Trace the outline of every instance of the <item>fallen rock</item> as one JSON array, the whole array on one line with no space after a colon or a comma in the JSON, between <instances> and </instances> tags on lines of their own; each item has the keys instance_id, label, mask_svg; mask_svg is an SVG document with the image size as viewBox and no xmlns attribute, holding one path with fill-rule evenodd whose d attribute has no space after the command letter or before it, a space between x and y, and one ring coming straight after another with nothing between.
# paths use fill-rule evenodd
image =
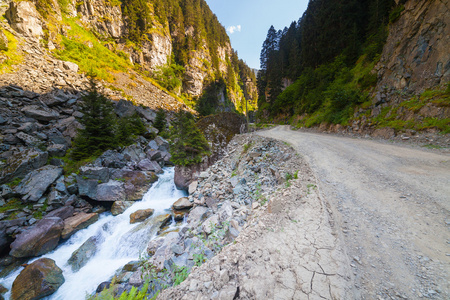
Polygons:
<instances>
[{"instance_id":1,"label":"fallen rock","mask_svg":"<svg viewBox=\"0 0 450 300\"><path fill-rule=\"evenodd\" d=\"M141 170L146 171L151 171L157 173L162 173L163 171L159 164L156 162L149 159L144 159L139 162L137 167Z\"/></svg>"},{"instance_id":2,"label":"fallen rock","mask_svg":"<svg viewBox=\"0 0 450 300\"><path fill-rule=\"evenodd\" d=\"M80 269L85 265L86 265L90 258L94 256L96 253L98 248L97 247L97 239L94 235L85 242L75 251L72 254L67 263L71 266L72 270L72 271L76 272Z\"/></svg>"},{"instance_id":3,"label":"fallen rock","mask_svg":"<svg viewBox=\"0 0 450 300\"><path fill-rule=\"evenodd\" d=\"M183 197L183 198L178 199L172 206L174 210L180 210L189 209L193 207L193 203L191 203L187 197Z\"/></svg>"},{"instance_id":4,"label":"fallen rock","mask_svg":"<svg viewBox=\"0 0 450 300\"><path fill-rule=\"evenodd\" d=\"M23 108L22 111L27 117L33 118L39 121L42 121L46 122L59 119L60 115L57 111L48 108L44 108L36 105L31 105Z\"/></svg>"},{"instance_id":5,"label":"fallen rock","mask_svg":"<svg viewBox=\"0 0 450 300\"><path fill-rule=\"evenodd\" d=\"M60 239L64 226L64 222L61 218L55 217L48 217L37 222L32 228L28 229L16 236L16 238L11 245L10 255L18 258L23 257L29 257L42 255L56 248Z\"/></svg>"},{"instance_id":6,"label":"fallen rock","mask_svg":"<svg viewBox=\"0 0 450 300\"><path fill-rule=\"evenodd\" d=\"M130 215L130 223L133 224L139 222L141 222L145 220L152 215L153 215L154 211L154 209L141 209L143 210L138 210Z\"/></svg>"},{"instance_id":7,"label":"fallen rock","mask_svg":"<svg viewBox=\"0 0 450 300\"><path fill-rule=\"evenodd\" d=\"M123 213L123 212L134 204L134 202L130 201L115 201L112 206L111 208L111 212L113 216L115 216Z\"/></svg>"},{"instance_id":8,"label":"fallen rock","mask_svg":"<svg viewBox=\"0 0 450 300\"><path fill-rule=\"evenodd\" d=\"M54 293L65 281L61 269L56 265L54 260L47 258L41 258L26 266L20 273L14 281L11 292L11 300L24 300L41 299Z\"/></svg>"},{"instance_id":9,"label":"fallen rock","mask_svg":"<svg viewBox=\"0 0 450 300\"><path fill-rule=\"evenodd\" d=\"M62 175L63 169L55 166L48 165L31 172L27 175L16 188L15 192L22 195L22 201L34 202L38 201L42 196L51 184L54 182Z\"/></svg>"},{"instance_id":10,"label":"fallen rock","mask_svg":"<svg viewBox=\"0 0 450 300\"><path fill-rule=\"evenodd\" d=\"M392 128L387 127L385 128L380 128L375 130L372 134L373 137L380 137L384 139L390 139L394 137L395 137L395 130Z\"/></svg>"},{"instance_id":11,"label":"fallen rock","mask_svg":"<svg viewBox=\"0 0 450 300\"><path fill-rule=\"evenodd\" d=\"M125 197L125 192L124 183L122 182L117 181L113 180L111 180L106 183L99 184L97 187L96 195L94 199L100 201L114 201L125 200L126 196Z\"/></svg>"},{"instance_id":12,"label":"fallen rock","mask_svg":"<svg viewBox=\"0 0 450 300\"><path fill-rule=\"evenodd\" d=\"M58 217L64 220L72 216L74 212L74 210L73 206L67 205L52 211L45 216L46 218L53 217Z\"/></svg>"},{"instance_id":13,"label":"fallen rock","mask_svg":"<svg viewBox=\"0 0 450 300\"><path fill-rule=\"evenodd\" d=\"M72 217L65 219L64 224L64 228L62 231L61 236L63 239L67 239L76 232L80 230L85 228L94 223L98 220L98 214L96 213L87 213L81 212L76 215Z\"/></svg>"},{"instance_id":14,"label":"fallen rock","mask_svg":"<svg viewBox=\"0 0 450 300\"><path fill-rule=\"evenodd\" d=\"M39 151L34 149L27 149L15 154L8 158L5 165L0 172L0 184L9 182L10 181L17 177L22 178L28 173L45 165L47 161L48 157L48 153Z\"/></svg>"}]
</instances>

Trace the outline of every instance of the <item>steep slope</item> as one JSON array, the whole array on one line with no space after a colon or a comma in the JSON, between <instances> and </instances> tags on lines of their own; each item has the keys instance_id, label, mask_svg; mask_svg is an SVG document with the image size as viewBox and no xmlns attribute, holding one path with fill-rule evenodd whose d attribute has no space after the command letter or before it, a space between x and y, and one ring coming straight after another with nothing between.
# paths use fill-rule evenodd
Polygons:
<instances>
[{"instance_id":1,"label":"steep slope","mask_svg":"<svg viewBox=\"0 0 450 300\"><path fill-rule=\"evenodd\" d=\"M308 127L322 124L321 129L373 134L383 127L383 136L390 137L399 133L413 134L418 130L450 132L450 91L448 87L450 72L449 40L450 28L448 21L450 15L448 1L421 1L349 1L345 4L332 0L310 1L307 11L301 19L282 31L277 31L272 27L269 31L261 53L262 71L258 79L260 116L265 119L285 122L289 119L294 125Z\"/></svg>"},{"instance_id":2,"label":"steep slope","mask_svg":"<svg viewBox=\"0 0 450 300\"><path fill-rule=\"evenodd\" d=\"M244 98L257 99L253 88L255 79L247 65L237 57L237 53L233 51L225 31L204 0L162 1L153 0L149 1L132 0L122 1L66 1L38 0L33 2L25 1L4 2L2 9L10 26L3 24L4 29L14 34L19 33L27 43L31 43L42 52L47 52L60 59L78 64L80 71L92 74L115 85L118 80L117 72L128 73L133 69L141 75L152 78L163 88L195 105L195 100L201 95L206 87L220 80L226 84L214 98L232 102L228 105L242 110ZM8 43L8 36L2 39ZM223 107L227 104L219 102Z\"/></svg>"}]
</instances>

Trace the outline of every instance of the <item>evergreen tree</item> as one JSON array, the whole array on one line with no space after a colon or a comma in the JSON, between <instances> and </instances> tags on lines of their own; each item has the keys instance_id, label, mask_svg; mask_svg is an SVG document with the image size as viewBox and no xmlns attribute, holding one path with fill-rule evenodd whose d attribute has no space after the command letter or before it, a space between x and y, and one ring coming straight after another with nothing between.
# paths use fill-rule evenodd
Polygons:
<instances>
[{"instance_id":1,"label":"evergreen tree","mask_svg":"<svg viewBox=\"0 0 450 300\"><path fill-rule=\"evenodd\" d=\"M180 110L176 113L175 118L172 122L171 137L171 143L170 152L172 156L172 162L176 165L180 165L184 166L202 162L201 161L203 156L210 154L208 142L206 140L204 136L196 126L195 123L194 116L188 112Z\"/></svg>"},{"instance_id":2,"label":"evergreen tree","mask_svg":"<svg viewBox=\"0 0 450 300\"><path fill-rule=\"evenodd\" d=\"M166 124L166 112L161 108L160 107L157 111L154 126L157 130L158 128L159 133L162 133L164 130L165 132Z\"/></svg>"},{"instance_id":3,"label":"evergreen tree","mask_svg":"<svg viewBox=\"0 0 450 300\"><path fill-rule=\"evenodd\" d=\"M91 87L88 95L84 96L80 105L80 111L84 114L80 121L84 128L79 130L78 133L73 142L73 148L71 152L71 157L76 160L79 160L101 154L103 151L114 148L118 146L118 139L116 138L117 120L116 116L114 112L112 103L105 97L99 94L95 84L92 79L91 83Z\"/></svg>"}]
</instances>

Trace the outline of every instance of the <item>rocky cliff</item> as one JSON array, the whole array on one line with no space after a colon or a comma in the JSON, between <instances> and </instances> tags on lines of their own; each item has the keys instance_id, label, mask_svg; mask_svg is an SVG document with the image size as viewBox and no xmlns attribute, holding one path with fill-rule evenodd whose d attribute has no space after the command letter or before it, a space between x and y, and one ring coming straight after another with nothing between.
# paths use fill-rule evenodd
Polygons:
<instances>
[{"instance_id":1,"label":"rocky cliff","mask_svg":"<svg viewBox=\"0 0 450 300\"><path fill-rule=\"evenodd\" d=\"M404 9L399 19L390 25L388 38L383 50L380 61L376 67L378 74L377 90L381 91L387 87L411 93L416 93L448 83L450 79L450 28L449 15L450 5L449 1L426 0L428 1L410 0L404 4Z\"/></svg>"},{"instance_id":2,"label":"rocky cliff","mask_svg":"<svg viewBox=\"0 0 450 300\"><path fill-rule=\"evenodd\" d=\"M187 98L194 99L202 94L205 85L221 78L227 81L227 98L237 106L243 99L245 86L237 84L241 81L251 85L251 79L243 78L238 69L248 68L243 62L238 66L237 54L233 51L225 31L204 1L177 0L169 3L154 0L143 2L137 0L117 1L92 0L74 1L37 0L33 1L13 1L7 0L0 2L8 24L2 23L3 29L21 37L18 45L33 43L33 48L39 48L39 52L46 52L53 56L79 64L81 72L90 72L89 67L85 61L88 55L78 56L83 52L94 52L92 59L99 55L97 47L103 47L121 58L111 61L99 69L118 69L114 64L126 65L125 69L136 69L141 74L152 77L162 73L159 84L178 95L184 93ZM205 20L195 21L191 15L192 7L198 8L199 13ZM182 67L182 73L175 75L170 74L172 66ZM7 50L8 39L3 32L1 36ZM117 75L97 76L110 81ZM176 86L165 83L175 79ZM252 93L247 97L255 97ZM81 49L87 46L90 49ZM100 73L94 69L94 73Z\"/></svg>"}]
</instances>

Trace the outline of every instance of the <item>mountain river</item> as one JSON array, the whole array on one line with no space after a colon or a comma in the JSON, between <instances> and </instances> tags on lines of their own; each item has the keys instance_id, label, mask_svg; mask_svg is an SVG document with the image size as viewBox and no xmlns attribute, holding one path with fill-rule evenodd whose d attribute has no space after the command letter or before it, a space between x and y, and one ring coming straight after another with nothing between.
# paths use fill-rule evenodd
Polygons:
<instances>
[{"instance_id":1,"label":"mountain river","mask_svg":"<svg viewBox=\"0 0 450 300\"><path fill-rule=\"evenodd\" d=\"M143 223L130 224L130 214L138 210L150 208L156 210L151 218L167 212L175 201L186 195L184 191L177 190L174 183L174 168L164 168L164 172L144 196L142 200L135 203L122 214L113 217L110 213L103 213L97 222L84 229L79 231L51 252L31 260L28 263L40 258L45 257L53 259L63 271L65 282L54 294L46 298L53 300L80 300L93 293L101 282L109 280L117 270L129 262L139 260L150 240L156 237L157 228L151 225L151 219ZM71 267L67 262L71 255L76 250L87 240L94 235L98 241L96 254L78 272L73 272ZM21 267L4 278L0 278L0 283L10 290L14 280L23 268ZM9 299L10 291L5 296ZM174 221L170 226L175 226Z\"/></svg>"}]
</instances>

